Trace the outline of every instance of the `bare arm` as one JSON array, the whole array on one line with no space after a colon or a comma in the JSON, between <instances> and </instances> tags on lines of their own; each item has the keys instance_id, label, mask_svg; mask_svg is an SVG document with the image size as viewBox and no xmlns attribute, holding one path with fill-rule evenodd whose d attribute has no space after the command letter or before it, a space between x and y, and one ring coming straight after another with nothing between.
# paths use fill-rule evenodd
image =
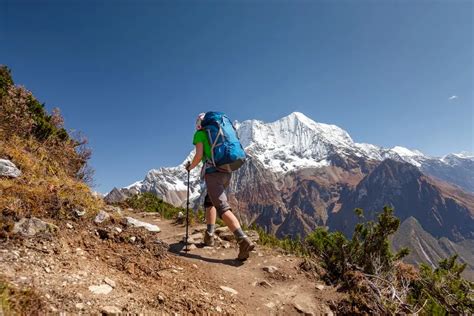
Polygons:
<instances>
[{"instance_id":1,"label":"bare arm","mask_svg":"<svg viewBox=\"0 0 474 316\"><path fill-rule=\"evenodd\" d=\"M195 155L190 165L187 169L189 171L196 167L201 161L203 156L203 144L201 143L197 143L195 146Z\"/></svg>"}]
</instances>

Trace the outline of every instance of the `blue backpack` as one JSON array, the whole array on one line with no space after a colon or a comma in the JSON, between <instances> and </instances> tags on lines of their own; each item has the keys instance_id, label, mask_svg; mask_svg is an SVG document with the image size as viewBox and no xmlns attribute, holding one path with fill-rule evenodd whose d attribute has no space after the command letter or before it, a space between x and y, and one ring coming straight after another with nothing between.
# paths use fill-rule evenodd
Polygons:
<instances>
[{"instance_id":1,"label":"blue backpack","mask_svg":"<svg viewBox=\"0 0 474 316\"><path fill-rule=\"evenodd\" d=\"M246 159L246 154L238 138L237 133L233 125L229 119L224 113L218 112L207 112L201 123L201 127L206 131L211 148L211 154L212 156L209 163L218 170L229 172L236 170L242 166Z\"/></svg>"}]
</instances>

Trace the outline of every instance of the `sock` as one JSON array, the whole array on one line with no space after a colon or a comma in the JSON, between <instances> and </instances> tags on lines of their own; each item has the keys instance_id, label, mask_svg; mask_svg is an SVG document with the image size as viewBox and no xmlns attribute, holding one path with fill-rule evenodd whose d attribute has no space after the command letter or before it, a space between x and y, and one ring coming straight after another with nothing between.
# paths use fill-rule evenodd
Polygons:
<instances>
[{"instance_id":1,"label":"sock","mask_svg":"<svg viewBox=\"0 0 474 316\"><path fill-rule=\"evenodd\" d=\"M215 224L207 224L207 232L210 234L208 235L213 235L215 230Z\"/></svg>"},{"instance_id":2,"label":"sock","mask_svg":"<svg viewBox=\"0 0 474 316\"><path fill-rule=\"evenodd\" d=\"M237 240L240 240L246 237L247 237L245 233L243 231L241 227L240 227L233 232L233 233Z\"/></svg>"}]
</instances>

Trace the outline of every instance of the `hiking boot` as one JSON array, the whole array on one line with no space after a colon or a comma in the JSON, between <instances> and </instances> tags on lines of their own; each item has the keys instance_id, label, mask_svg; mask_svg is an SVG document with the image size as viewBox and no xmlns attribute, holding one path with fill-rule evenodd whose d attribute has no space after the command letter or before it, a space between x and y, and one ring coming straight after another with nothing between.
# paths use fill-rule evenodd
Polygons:
<instances>
[{"instance_id":1,"label":"hiking boot","mask_svg":"<svg viewBox=\"0 0 474 316\"><path fill-rule=\"evenodd\" d=\"M255 244L247 237L245 237L238 241L239 247L238 261L239 260L243 261L246 260L249 256L251 251L255 248Z\"/></svg>"},{"instance_id":2,"label":"hiking boot","mask_svg":"<svg viewBox=\"0 0 474 316\"><path fill-rule=\"evenodd\" d=\"M204 236L204 244L207 246L213 247L215 243L215 241L214 234L209 234L209 232L205 231Z\"/></svg>"}]
</instances>

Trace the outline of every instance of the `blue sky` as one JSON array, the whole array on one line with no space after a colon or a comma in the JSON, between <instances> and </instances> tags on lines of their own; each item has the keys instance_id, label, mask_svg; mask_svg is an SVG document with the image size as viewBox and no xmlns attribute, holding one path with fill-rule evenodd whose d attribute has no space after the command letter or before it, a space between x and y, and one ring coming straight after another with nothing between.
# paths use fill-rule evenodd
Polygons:
<instances>
[{"instance_id":1,"label":"blue sky","mask_svg":"<svg viewBox=\"0 0 474 316\"><path fill-rule=\"evenodd\" d=\"M430 155L438 155L465 150L473 151L473 37L473 1L159 1L42 1L0 0L0 62L12 68L15 81L31 90L48 108L61 107L68 128L83 131L89 138L94 154L91 162L96 171L96 189L104 193L114 186L124 186L143 178L148 169L179 164L190 150L195 116L200 111L221 110L236 120L255 119L273 121L294 111L301 111L316 121L335 124L347 130L355 141L390 147L397 145L418 149Z\"/></svg>"}]
</instances>

